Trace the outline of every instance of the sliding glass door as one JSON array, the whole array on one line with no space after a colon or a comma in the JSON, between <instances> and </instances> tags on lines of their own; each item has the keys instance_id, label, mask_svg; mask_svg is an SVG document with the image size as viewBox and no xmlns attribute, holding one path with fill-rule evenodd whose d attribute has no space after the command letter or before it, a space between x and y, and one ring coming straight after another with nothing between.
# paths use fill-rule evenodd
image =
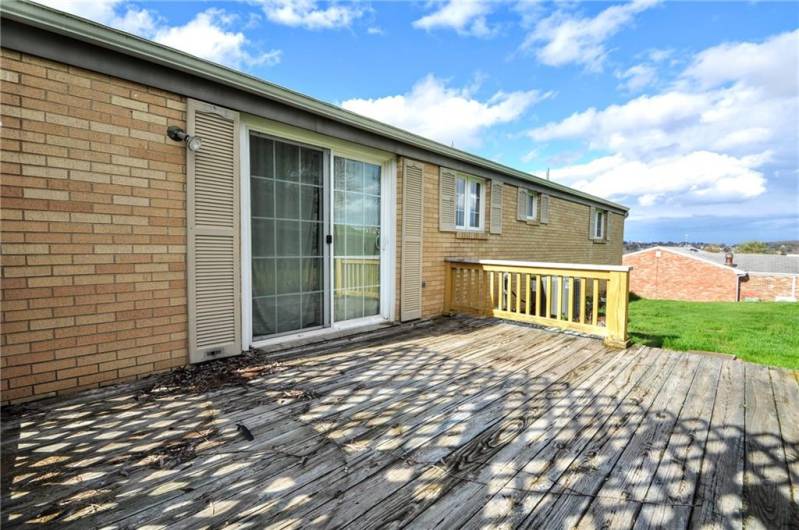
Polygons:
<instances>
[{"instance_id":1,"label":"sliding glass door","mask_svg":"<svg viewBox=\"0 0 799 530\"><path fill-rule=\"evenodd\" d=\"M333 287L334 291L333 317L336 322L380 315L381 193L381 166L335 156L334 161L334 195L333 212L334 230Z\"/></svg>"},{"instance_id":2,"label":"sliding glass door","mask_svg":"<svg viewBox=\"0 0 799 530\"><path fill-rule=\"evenodd\" d=\"M381 256L384 243L381 239L382 166L336 155L328 151L277 139L251 132L249 136L250 167L251 291L252 336L256 340L378 316L381 312Z\"/></svg>"},{"instance_id":3,"label":"sliding glass door","mask_svg":"<svg viewBox=\"0 0 799 530\"><path fill-rule=\"evenodd\" d=\"M324 222L323 209L324 155L323 151L274 140L255 134L250 134L252 294L252 315L253 337L260 337L324 326L325 285L324 278Z\"/></svg>"}]
</instances>

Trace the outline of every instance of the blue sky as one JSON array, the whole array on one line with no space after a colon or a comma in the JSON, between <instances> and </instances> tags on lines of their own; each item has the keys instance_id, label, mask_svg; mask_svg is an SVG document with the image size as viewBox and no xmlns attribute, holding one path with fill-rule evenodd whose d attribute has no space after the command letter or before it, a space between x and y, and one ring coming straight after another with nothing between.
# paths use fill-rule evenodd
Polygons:
<instances>
[{"instance_id":1,"label":"blue sky","mask_svg":"<svg viewBox=\"0 0 799 530\"><path fill-rule=\"evenodd\" d=\"M237 2L143 2L119 0L47 0L51 5L152 39L495 160L544 177L548 168L552 179L631 206L625 239L719 241L799 239L799 4L788 2L664 2L641 0L625 3L443 1L439 2L339 2L268 0Z\"/></svg>"}]
</instances>

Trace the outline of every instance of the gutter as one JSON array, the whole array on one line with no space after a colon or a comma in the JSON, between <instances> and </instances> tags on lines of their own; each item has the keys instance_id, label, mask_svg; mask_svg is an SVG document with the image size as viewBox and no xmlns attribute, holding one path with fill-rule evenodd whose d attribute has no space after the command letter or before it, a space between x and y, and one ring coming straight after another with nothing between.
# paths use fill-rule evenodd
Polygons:
<instances>
[{"instance_id":1,"label":"gutter","mask_svg":"<svg viewBox=\"0 0 799 530\"><path fill-rule=\"evenodd\" d=\"M509 167L360 115L289 89L159 44L73 15L48 8L35 3L16 0L6 0L0 3L0 16L20 23L144 60L278 102L365 131L394 140L459 161L611 208L626 216L629 211L628 207Z\"/></svg>"}]
</instances>

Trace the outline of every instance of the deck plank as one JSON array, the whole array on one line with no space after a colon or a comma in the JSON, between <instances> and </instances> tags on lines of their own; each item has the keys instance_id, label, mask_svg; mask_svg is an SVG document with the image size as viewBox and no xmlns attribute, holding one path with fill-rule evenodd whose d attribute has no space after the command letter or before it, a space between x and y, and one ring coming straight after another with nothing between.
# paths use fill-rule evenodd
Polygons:
<instances>
[{"instance_id":1,"label":"deck plank","mask_svg":"<svg viewBox=\"0 0 799 530\"><path fill-rule=\"evenodd\" d=\"M241 385L228 385L202 392L174 388L137 397L150 382L124 384L76 396L33 404L16 416L4 417L2 428L2 527L16 529L37 523L43 528L334 528L470 528L665 527L718 528L799 527L796 499L799 481L799 384L791 371L647 347L613 352L598 340L490 319L457 317L419 325L382 329L358 337L298 346L257 359L258 363L281 362ZM189 440L193 453L166 466L157 463ZM236 429L236 424L245 424L256 439L247 441Z\"/></svg>"},{"instance_id":2,"label":"deck plank","mask_svg":"<svg viewBox=\"0 0 799 530\"><path fill-rule=\"evenodd\" d=\"M673 386L667 390L666 399L656 407L650 409L642 426L630 440L624 452L603 484L596 492L577 526L583 528L631 528L640 507L639 499L644 499L683 405L691 389L695 389L694 381L703 359L697 356L685 355L675 367L675 376L672 380Z\"/></svg>"},{"instance_id":3,"label":"deck plank","mask_svg":"<svg viewBox=\"0 0 799 530\"><path fill-rule=\"evenodd\" d=\"M634 530L644 530L667 527L677 529L686 528L689 520L710 426L710 419L717 395L718 382L722 364L721 360L716 358L708 358L698 378L698 387L705 390L702 394L698 392L686 401L657 470L635 523Z\"/></svg>"},{"instance_id":4,"label":"deck plank","mask_svg":"<svg viewBox=\"0 0 799 530\"><path fill-rule=\"evenodd\" d=\"M588 376L592 369L602 366L602 357L596 357L597 350L579 348L567 360L555 363L546 370L515 385L504 385L497 391L486 395L483 402L471 407L464 407L445 421L429 421L419 429L425 436L404 437L390 442L391 452L385 454L381 444L358 465L333 473L317 484L310 486L316 491L320 485L322 490L296 514L290 510L276 514L270 504L266 509L258 505L250 512L245 512L245 520L252 518L251 525L260 526L286 521L289 527L300 525L300 520L291 518L303 517L302 527L336 527L350 522L373 504L386 497L403 483L385 477L402 477L408 481L427 462L436 462L503 417L510 410L527 405L538 396L554 385L564 385Z\"/></svg>"},{"instance_id":5,"label":"deck plank","mask_svg":"<svg viewBox=\"0 0 799 530\"><path fill-rule=\"evenodd\" d=\"M689 527L699 529L741 529L743 522L742 511L743 466L744 462L744 393L745 389L744 376L745 364L728 361L723 364L707 442Z\"/></svg>"},{"instance_id":6,"label":"deck plank","mask_svg":"<svg viewBox=\"0 0 799 530\"><path fill-rule=\"evenodd\" d=\"M743 494L744 516L744 525L745 529L790 529L795 518L794 507L791 498L790 482L769 371L767 367L750 365L746 369L746 414L745 418L746 436L746 455Z\"/></svg>"},{"instance_id":7,"label":"deck plank","mask_svg":"<svg viewBox=\"0 0 799 530\"><path fill-rule=\"evenodd\" d=\"M247 481L240 481L233 487L219 492L219 481L206 483L207 487L197 488L177 501L193 506L200 505L198 517L204 516L203 511L205 498L209 495L221 502L235 495L239 510L264 498L274 500L286 495L301 496L302 492L295 492L307 484L307 489L313 490L316 486L315 480L337 469L353 465L361 459L371 440L390 441L401 439L400 435L413 432L427 419L437 417L436 410L444 411L460 405L460 399L480 399L481 384L489 389L504 382L492 376L492 369L476 374L476 378L459 381L460 394L456 394L450 388L444 396L431 396L419 406L395 411L383 408L382 413L389 413L388 417L373 418L374 427L364 432L352 432L335 439L335 430L316 434L316 429L299 429L280 437L267 441L283 450L309 458L304 463L295 459L287 461L279 460L271 463L269 470L258 470L260 483L277 484L291 482L291 487L264 492ZM542 360L533 355L522 361L508 354L503 342L493 337L491 349L498 355L504 355L509 366L515 364L514 369L519 370L519 380L525 380L530 374L526 370L538 362L544 366L557 360L552 354L562 340L551 338L538 346L546 357ZM136 517L136 524L151 520L146 517L153 516L160 520L164 518L159 511L150 509L148 513ZM463 385L471 382L472 391L464 391ZM355 449L349 451L348 442ZM511 373L508 378L515 379ZM481 395L490 395L487 391Z\"/></svg>"}]
</instances>

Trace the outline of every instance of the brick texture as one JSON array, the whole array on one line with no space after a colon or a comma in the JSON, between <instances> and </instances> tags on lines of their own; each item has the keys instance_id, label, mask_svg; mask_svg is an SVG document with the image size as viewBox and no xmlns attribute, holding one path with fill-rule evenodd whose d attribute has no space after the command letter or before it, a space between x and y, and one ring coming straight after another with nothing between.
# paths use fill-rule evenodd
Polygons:
<instances>
[{"instance_id":1,"label":"brick texture","mask_svg":"<svg viewBox=\"0 0 799 530\"><path fill-rule=\"evenodd\" d=\"M765 273L749 273L748 278L741 283L741 300L775 301L778 298L796 298L799 293L799 275L781 274L776 274L772 275Z\"/></svg>"},{"instance_id":2,"label":"brick texture","mask_svg":"<svg viewBox=\"0 0 799 530\"><path fill-rule=\"evenodd\" d=\"M718 265L672 252L653 248L648 250L623 256L623 264L633 266L630 281L630 291L644 298L672 300L699 301L736 301L738 277L735 271Z\"/></svg>"},{"instance_id":3,"label":"brick texture","mask_svg":"<svg viewBox=\"0 0 799 530\"><path fill-rule=\"evenodd\" d=\"M440 232L439 227L439 165L424 164L424 227L423 250L423 317L431 317L440 314L443 310L445 271L445 257L457 257L604 264L621 264L623 248L623 234L624 216L612 213L609 217L609 241L595 242L589 239L589 206L551 197L549 224L532 225L517 220L517 187L505 184L503 189L502 234L488 234L488 209L483 210L486 216L486 232L478 235L459 232ZM402 164L398 163L398 209L397 240L401 242ZM485 204L491 204L490 187L487 187ZM401 258L401 245L397 244L398 266ZM397 279L397 293L400 286Z\"/></svg>"},{"instance_id":4,"label":"brick texture","mask_svg":"<svg viewBox=\"0 0 799 530\"><path fill-rule=\"evenodd\" d=\"M167 124L185 127L185 101L181 97L140 85L3 49L1 68L2 119L2 402L6 403L77 391L185 364L187 357L185 202L185 150L165 136Z\"/></svg>"}]
</instances>

